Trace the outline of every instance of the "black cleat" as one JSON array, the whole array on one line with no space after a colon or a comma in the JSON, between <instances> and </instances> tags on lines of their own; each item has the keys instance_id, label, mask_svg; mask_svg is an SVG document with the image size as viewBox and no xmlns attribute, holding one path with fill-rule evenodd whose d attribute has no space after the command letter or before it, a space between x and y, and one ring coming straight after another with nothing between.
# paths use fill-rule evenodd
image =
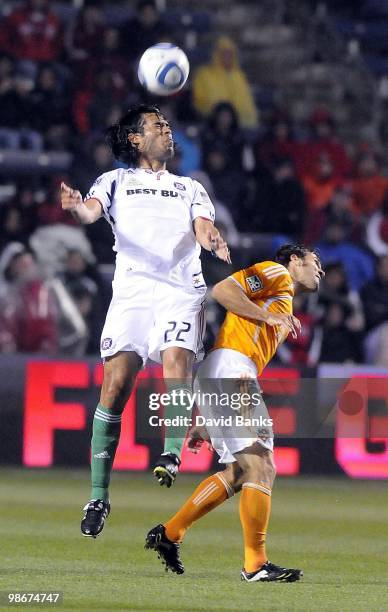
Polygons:
<instances>
[{"instance_id":1,"label":"black cleat","mask_svg":"<svg viewBox=\"0 0 388 612\"><path fill-rule=\"evenodd\" d=\"M96 538L100 534L103 529L105 521L110 512L110 503L99 499L95 500L91 500L84 508L85 514L81 523L81 531L84 536Z\"/></svg>"},{"instance_id":2,"label":"black cleat","mask_svg":"<svg viewBox=\"0 0 388 612\"><path fill-rule=\"evenodd\" d=\"M163 453L159 458L156 463L153 472L158 481L161 486L166 485L169 489L174 482L180 466L181 462L177 455L173 453Z\"/></svg>"},{"instance_id":3,"label":"black cleat","mask_svg":"<svg viewBox=\"0 0 388 612\"><path fill-rule=\"evenodd\" d=\"M303 571L298 569L289 569L280 567L268 561L262 565L260 569L254 572L248 573L243 569L241 572L241 580L249 582L254 582L258 581L267 582L277 581L290 582L298 581L303 575Z\"/></svg>"},{"instance_id":4,"label":"black cleat","mask_svg":"<svg viewBox=\"0 0 388 612\"><path fill-rule=\"evenodd\" d=\"M180 549L180 545L169 540L165 534L165 528L161 523L148 532L146 539L145 548L154 550L158 553L158 557L165 566L166 571L170 570L175 573L180 574L184 574L184 567L180 559L179 553Z\"/></svg>"}]
</instances>

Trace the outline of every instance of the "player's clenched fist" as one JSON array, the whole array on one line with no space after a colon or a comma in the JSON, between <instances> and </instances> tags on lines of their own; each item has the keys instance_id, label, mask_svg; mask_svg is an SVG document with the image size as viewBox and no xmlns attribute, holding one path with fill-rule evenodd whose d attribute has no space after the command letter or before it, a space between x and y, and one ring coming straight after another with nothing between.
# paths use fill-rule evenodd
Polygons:
<instances>
[{"instance_id":1,"label":"player's clenched fist","mask_svg":"<svg viewBox=\"0 0 388 612\"><path fill-rule=\"evenodd\" d=\"M61 184L61 199L62 209L71 211L77 209L83 202L81 193L77 190L75 190L70 187L63 182Z\"/></svg>"}]
</instances>

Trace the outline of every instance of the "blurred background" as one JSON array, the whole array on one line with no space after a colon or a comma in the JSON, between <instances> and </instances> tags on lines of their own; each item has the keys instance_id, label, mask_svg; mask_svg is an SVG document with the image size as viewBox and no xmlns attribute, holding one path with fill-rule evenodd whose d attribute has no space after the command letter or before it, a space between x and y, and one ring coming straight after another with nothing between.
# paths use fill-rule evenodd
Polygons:
<instances>
[{"instance_id":1,"label":"blurred background","mask_svg":"<svg viewBox=\"0 0 388 612\"><path fill-rule=\"evenodd\" d=\"M237 0L226 11L224 0L174 0L128 2L27 0L20 2L3 0L0 12L0 359L2 438L0 462L35 466L87 464L90 426L101 377L98 354L100 334L109 302L114 264L111 230L104 220L82 228L59 205L59 185L63 180L84 194L97 176L117 167L104 140L104 132L130 105L145 101L158 104L172 125L179 152L168 168L174 173L193 176L205 186L215 204L217 224L230 244L234 270L271 257L282 243L300 241L318 249L327 273L319 295L295 299L295 311L304 328L297 340L290 339L279 350L266 377L321 380L333 377L388 376L388 25L388 0L313 1ZM286 442L298 429L298 395L283 387L275 391L274 410L283 411L284 450L277 450L280 473L296 474L301 470L346 472L354 477L388 477L386 388L375 392L376 416L386 426L373 435L362 420L359 436L370 439L358 449L358 467L349 467L351 449L343 450L334 442L335 418L322 448L308 440ZM192 68L187 86L174 97L160 99L148 95L137 82L137 61L147 46L169 40L185 49ZM147 442L142 461L136 431L139 412L135 399L128 409L128 431L134 446L123 447L116 468L147 469L159 445ZM231 269L203 254L203 268L209 287L229 274ZM206 346L210 348L224 313L209 298ZM321 425L318 390L306 406ZM335 391L324 400L325 416L336 401ZM158 369L150 365L148 376L158 375ZM186 469L207 469L206 462Z\"/></svg>"}]
</instances>

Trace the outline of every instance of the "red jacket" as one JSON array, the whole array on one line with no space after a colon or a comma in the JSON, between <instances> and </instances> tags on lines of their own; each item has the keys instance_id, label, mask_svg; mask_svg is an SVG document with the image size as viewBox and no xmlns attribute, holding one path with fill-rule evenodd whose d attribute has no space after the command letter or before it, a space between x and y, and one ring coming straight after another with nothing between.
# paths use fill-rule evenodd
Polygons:
<instances>
[{"instance_id":1,"label":"red jacket","mask_svg":"<svg viewBox=\"0 0 388 612\"><path fill-rule=\"evenodd\" d=\"M0 38L2 47L19 60L44 61L56 61L63 49L62 28L59 18L51 11L44 12L32 10L25 6L13 11L8 18L5 19L2 25Z\"/></svg>"},{"instance_id":2,"label":"red jacket","mask_svg":"<svg viewBox=\"0 0 388 612\"><path fill-rule=\"evenodd\" d=\"M26 352L38 352L55 353L58 345L58 333L56 308L50 291L41 280L37 279L23 283L8 294L8 303L4 311L4 320L5 328L13 338L15 351Z\"/></svg>"}]
</instances>

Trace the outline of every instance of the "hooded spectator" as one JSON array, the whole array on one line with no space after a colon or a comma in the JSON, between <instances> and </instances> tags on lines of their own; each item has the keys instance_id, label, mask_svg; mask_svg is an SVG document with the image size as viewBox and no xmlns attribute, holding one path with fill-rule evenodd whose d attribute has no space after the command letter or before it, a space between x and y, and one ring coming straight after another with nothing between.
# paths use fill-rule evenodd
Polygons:
<instances>
[{"instance_id":1,"label":"hooded spectator","mask_svg":"<svg viewBox=\"0 0 388 612\"><path fill-rule=\"evenodd\" d=\"M238 62L236 44L229 38L223 35L216 42L211 62L200 67L194 75L193 84L193 97L195 109L202 115L208 117L219 102L228 102L235 108L239 118L240 125L244 128L256 128L258 124L258 113L250 87L246 77Z\"/></svg>"}]
</instances>

